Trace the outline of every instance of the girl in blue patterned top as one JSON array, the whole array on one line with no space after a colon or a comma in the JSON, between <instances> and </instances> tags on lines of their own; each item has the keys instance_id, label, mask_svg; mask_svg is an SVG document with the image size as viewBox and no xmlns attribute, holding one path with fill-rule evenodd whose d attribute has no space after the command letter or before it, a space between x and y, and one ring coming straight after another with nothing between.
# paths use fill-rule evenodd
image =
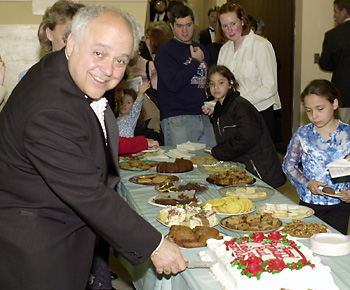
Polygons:
<instances>
[{"instance_id":1,"label":"girl in blue patterned top","mask_svg":"<svg viewBox=\"0 0 350 290\"><path fill-rule=\"evenodd\" d=\"M304 205L314 209L315 215L342 233L347 234L350 209L350 197L333 198L326 195L322 192L320 187L330 186L337 192L345 192L350 196L350 188L349 177L331 178L326 165L338 159L346 158L350 152L350 125L341 122L337 117L339 104L339 94L337 89L327 80L313 80L305 89L301 95L301 100L304 105L310 123L297 129L290 142L282 166L283 170L290 180L298 192L300 200L300 205ZM301 161L302 170L298 167Z\"/></svg>"},{"instance_id":2,"label":"girl in blue patterned top","mask_svg":"<svg viewBox=\"0 0 350 290\"><path fill-rule=\"evenodd\" d=\"M138 93L131 89L127 90L123 90L123 94L120 99L118 103L118 107L117 120L119 127L119 135L122 137L134 137L134 132L142 107L144 96L146 91L150 86L150 81L145 81L141 84L139 84L139 89Z\"/></svg>"}]
</instances>

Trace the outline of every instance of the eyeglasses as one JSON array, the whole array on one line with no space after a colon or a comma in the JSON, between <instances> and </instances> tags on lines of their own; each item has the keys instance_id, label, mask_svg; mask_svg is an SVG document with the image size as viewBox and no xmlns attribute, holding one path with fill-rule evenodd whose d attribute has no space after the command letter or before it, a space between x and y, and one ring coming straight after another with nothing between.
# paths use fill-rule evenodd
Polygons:
<instances>
[{"instance_id":1,"label":"eyeglasses","mask_svg":"<svg viewBox=\"0 0 350 290\"><path fill-rule=\"evenodd\" d=\"M154 5L159 5L157 6L161 5L165 5L166 4L162 1L158 1L154 3L156 4Z\"/></svg>"}]
</instances>

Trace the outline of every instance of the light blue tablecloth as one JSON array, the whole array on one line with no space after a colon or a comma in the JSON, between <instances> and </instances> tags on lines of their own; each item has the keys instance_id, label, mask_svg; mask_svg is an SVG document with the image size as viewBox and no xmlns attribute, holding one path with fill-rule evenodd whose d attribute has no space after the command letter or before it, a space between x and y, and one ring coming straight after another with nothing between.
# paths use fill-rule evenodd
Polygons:
<instances>
[{"instance_id":1,"label":"light blue tablecloth","mask_svg":"<svg viewBox=\"0 0 350 290\"><path fill-rule=\"evenodd\" d=\"M221 290L220 286L212 277L207 269L189 269L177 275L168 276L158 275L155 271L150 260L140 265L134 266L120 256L120 260L129 272L133 280L134 285L137 290L202 290ZM129 181L130 177L137 175L151 173L146 171L142 172L129 171L121 169L121 180L117 186L117 192L127 201L130 206L164 235L168 234L169 228L163 225L156 220L161 208L149 204L148 200L160 193L152 186L135 184ZM331 267L334 280L340 290L350 290L350 254L345 256L333 257L321 256L322 263ZM204 183L209 185L209 189L205 192L198 196L204 201L215 198L220 197L218 190L222 187L207 183L206 179L208 175L204 174L197 169L192 172L184 174L177 174L180 180ZM288 203L292 204L295 203L277 191L269 200L253 202L257 208L264 205L266 202L273 203ZM199 260L198 254L202 249L186 249L182 250L184 257L193 260ZM219 230L233 237L238 237L238 234L218 226ZM305 222L321 222L317 217L312 216L304 219ZM310 248L310 242L308 238L300 241ZM256 177L256 185L267 185ZM196 155L204 155L202 150ZM329 227L332 232L336 232L334 228Z\"/></svg>"}]
</instances>

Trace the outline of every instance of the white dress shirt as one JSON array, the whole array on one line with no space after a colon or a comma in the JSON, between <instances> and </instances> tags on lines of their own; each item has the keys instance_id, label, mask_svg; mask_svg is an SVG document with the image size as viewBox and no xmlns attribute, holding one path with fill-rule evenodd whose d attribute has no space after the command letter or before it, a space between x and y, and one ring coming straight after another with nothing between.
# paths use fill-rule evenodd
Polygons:
<instances>
[{"instance_id":1,"label":"white dress shirt","mask_svg":"<svg viewBox=\"0 0 350 290\"><path fill-rule=\"evenodd\" d=\"M227 66L234 75L239 85L238 90L242 96L251 102L257 109L259 111L265 110L271 106L276 110L281 108L280 98L278 93L277 74L277 64L274 50L271 43L267 40L251 31L245 36L241 45L235 53L234 49L234 45L233 41L229 41L224 44L220 50L218 58L218 64Z\"/></svg>"},{"instance_id":2,"label":"white dress shirt","mask_svg":"<svg viewBox=\"0 0 350 290\"><path fill-rule=\"evenodd\" d=\"M94 100L90 105L92 109L97 117L101 125L104 135L106 141L107 143L107 135L106 128L104 120L104 113L106 109L108 102L106 98L104 97L103 97L98 100Z\"/></svg>"}]
</instances>

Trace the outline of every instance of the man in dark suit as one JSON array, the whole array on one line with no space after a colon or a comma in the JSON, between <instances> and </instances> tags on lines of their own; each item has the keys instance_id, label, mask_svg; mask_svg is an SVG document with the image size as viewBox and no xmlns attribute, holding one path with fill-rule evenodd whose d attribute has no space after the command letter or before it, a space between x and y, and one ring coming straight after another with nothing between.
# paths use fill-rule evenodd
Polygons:
<instances>
[{"instance_id":1,"label":"man in dark suit","mask_svg":"<svg viewBox=\"0 0 350 290\"><path fill-rule=\"evenodd\" d=\"M333 72L332 78L332 82L336 88L340 91L341 101L341 106L339 109L339 116L342 121L346 123L350 123L350 0L334 0L334 16L337 26L326 33L324 39L322 53L319 62L320 69Z\"/></svg>"},{"instance_id":2,"label":"man in dark suit","mask_svg":"<svg viewBox=\"0 0 350 290\"><path fill-rule=\"evenodd\" d=\"M167 13L167 9L166 11L167 5L166 0L154 0L153 2L152 0L152 5L153 9L150 10L150 21L152 22L163 21L167 22L169 19Z\"/></svg>"},{"instance_id":3,"label":"man in dark suit","mask_svg":"<svg viewBox=\"0 0 350 290\"><path fill-rule=\"evenodd\" d=\"M176 273L185 269L186 262L176 245L163 238L161 234L129 207L113 189L119 178L118 155L118 127L114 116L103 95L106 91L115 87L123 77L127 63L137 47L138 40L135 22L128 14L98 6L92 6L81 9L72 22L72 33L68 36L66 48L48 55L31 68L14 90L0 115L0 258L0 281L4 288L12 290L22 289L29 290L84 290L87 281L93 255L96 234L100 235L119 253L134 264L141 263L150 257L158 273Z\"/></svg>"},{"instance_id":4,"label":"man in dark suit","mask_svg":"<svg viewBox=\"0 0 350 290\"><path fill-rule=\"evenodd\" d=\"M208 45L215 42L215 30L217 22L217 12L219 8L219 6L214 6L209 9L208 14L209 27L208 27L200 32L200 37L199 39L200 43L207 46Z\"/></svg>"}]
</instances>

